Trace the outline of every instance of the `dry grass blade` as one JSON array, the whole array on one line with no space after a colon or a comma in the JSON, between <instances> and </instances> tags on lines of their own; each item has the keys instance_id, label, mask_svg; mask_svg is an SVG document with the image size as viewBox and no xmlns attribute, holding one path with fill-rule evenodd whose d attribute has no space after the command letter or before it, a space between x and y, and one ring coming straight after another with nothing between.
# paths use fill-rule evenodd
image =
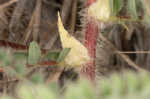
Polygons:
<instances>
[{"instance_id":1,"label":"dry grass blade","mask_svg":"<svg viewBox=\"0 0 150 99\"><path fill-rule=\"evenodd\" d=\"M2 9L6 8L14 3L15 3L19 0L12 0L4 4L0 5L0 10L4 10Z\"/></svg>"},{"instance_id":2,"label":"dry grass blade","mask_svg":"<svg viewBox=\"0 0 150 99\"><path fill-rule=\"evenodd\" d=\"M5 29L6 29L8 25L8 21L6 15L5 14L5 10L0 10L0 36L1 34L0 39L3 39L4 38L3 34Z\"/></svg>"},{"instance_id":3,"label":"dry grass blade","mask_svg":"<svg viewBox=\"0 0 150 99\"><path fill-rule=\"evenodd\" d=\"M29 39L29 38L31 35L32 32L33 34L33 39L36 40L38 39L38 35L40 27L40 21L41 17L40 19L41 15L41 7L42 3L41 5L41 0L38 0L37 3L35 10L32 15L31 19L28 26L26 30L26 33L23 38L24 38L24 44L26 44Z\"/></svg>"},{"instance_id":4,"label":"dry grass blade","mask_svg":"<svg viewBox=\"0 0 150 99\"><path fill-rule=\"evenodd\" d=\"M18 2L16 1L18 0L10 0L10 1L0 5L0 36L1 34L0 39L3 39L4 38L3 34L4 30L8 28L8 22L7 17L5 13L6 12L6 8L13 4L14 3Z\"/></svg>"},{"instance_id":5,"label":"dry grass blade","mask_svg":"<svg viewBox=\"0 0 150 99\"><path fill-rule=\"evenodd\" d=\"M37 41L40 27L41 13L42 1L41 0L37 0L37 2L35 10L35 20L33 26L33 40Z\"/></svg>"},{"instance_id":6,"label":"dry grass blade","mask_svg":"<svg viewBox=\"0 0 150 99\"><path fill-rule=\"evenodd\" d=\"M33 12L31 19L25 33L26 33L23 38L24 38L24 44L26 44L32 32L33 24L34 24L35 12Z\"/></svg>"}]
</instances>

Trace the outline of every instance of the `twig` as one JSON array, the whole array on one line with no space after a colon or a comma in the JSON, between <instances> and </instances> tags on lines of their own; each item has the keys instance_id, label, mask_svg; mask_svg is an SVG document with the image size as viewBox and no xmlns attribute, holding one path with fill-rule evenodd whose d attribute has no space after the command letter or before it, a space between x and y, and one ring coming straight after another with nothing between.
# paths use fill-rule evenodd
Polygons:
<instances>
[{"instance_id":1,"label":"twig","mask_svg":"<svg viewBox=\"0 0 150 99\"><path fill-rule=\"evenodd\" d=\"M54 74L50 75L46 80L46 84L49 84L47 83L58 81L59 78L64 68L65 67L58 67Z\"/></svg>"},{"instance_id":2,"label":"twig","mask_svg":"<svg viewBox=\"0 0 150 99\"><path fill-rule=\"evenodd\" d=\"M9 39L11 40L15 40L15 32L14 34L13 30L17 30L19 25L20 25L19 22L20 19L23 13L25 6L25 5L28 0L19 0L17 3L17 5L13 13L12 17L10 21L9 28L10 32ZM16 28L13 28L14 27Z\"/></svg>"},{"instance_id":3,"label":"twig","mask_svg":"<svg viewBox=\"0 0 150 99\"><path fill-rule=\"evenodd\" d=\"M23 38L24 38L24 44L26 44L28 40L30 35L31 35L34 22L35 16L35 11L34 11L31 17L31 19L25 33L26 33Z\"/></svg>"},{"instance_id":4,"label":"twig","mask_svg":"<svg viewBox=\"0 0 150 99\"><path fill-rule=\"evenodd\" d=\"M2 84L3 88L3 94L2 92L3 96L5 96L7 91L7 87L6 83L4 83ZM3 82L6 82L6 79L3 79ZM4 78L7 78L5 74L4 73Z\"/></svg>"},{"instance_id":5,"label":"twig","mask_svg":"<svg viewBox=\"0 0 150 99\"><path fill-rule=\"evenodd\" d=\"M42 1L41 0L37 0L37 2L35 10L35 20L33 26L33 40L37 41L39 32L40 24L41 17L40 19L41 15L41 11Z\"/></svg>"},{"instance_id":6,"label":"twig","mask_svg":"<svg viewBox=\"0 0 150 99\"><path fill-rule=\"evenodd\" d=\"M150 51L127 51L123 52L119 51L118 53L125 54L150 54Z\"/></svg>"},{"instance_id":7,"label":"twig","mask_svg":"<svg viewBox=\"0 0 150 99\"><path fill-rule=\"evenodd\" d=\"M71 5L73 0L64 0L61 12L61 15L63 23L65 24L69 16L70 10L71 12Z\"/></svg>"},{"instance_id":8,"label":"twig","mask_svg":"<svg viewBox=\"0 0 150 99\"><path fill-rule=\"evenodd\" d=\"M18 81L18 79L14 79L12 80L4 81L0 81L0 84L6 84Z\"/></svg>"},{"instance_id":9,"label":"twig","mask_svg":"<svg viewBox=\"0 0 150 99\"><path fill-rule=\"evenodd\" d=\"M74 0L72 10L71 14L72 12L71 20L70 29L70 33L74 33L75 30L76 20L77 6L78 0Z\"/></svg>"},{"instance_id":10,"label":"twig","mask_svg":"<svg viewBox=\"0 0 150 99\"><path fill-rule=\"evenodd\" d=\"M140 66L139 66L132 61L128 56L122 53L119 53L119 52L113 44L108 40L104 37L102 33L99 33L99 36L101 40L107 43L110 47L111 49L112 47L112 51L113 51L117 54L129 64L129 66L130 66L134 68L138 71L147 71L144 69L140 68Z\"/></svg>"},{"instance_id":11,"label":"twig","mask_svg":"<svg viewBox=\"0 0 150 99\"><path fill-rule=\"evenodd\" d=\"M15 3L19 0L12 0L8 2L1 5L0 6L0 10L4 9L5 8L6 8L14 3Z\"/></svg>"},{"instance_id":12,"label":"twig","mask_svg":"<svg viewBox=\"0 0 150 99\"><path fill-rule=\"evenodd\" d=\"M32 65L32 67L30 67L30 70L26 73L26 78L29 78L30 75L31 75L35 70L39 68L45 68L50 66L55 66L56 64L51 64L51 65L44 65L44 66L41 66L41 65L36 65L36 66ZM31 66L31 65L30 66Z\"/></svg>"}]
</instances>

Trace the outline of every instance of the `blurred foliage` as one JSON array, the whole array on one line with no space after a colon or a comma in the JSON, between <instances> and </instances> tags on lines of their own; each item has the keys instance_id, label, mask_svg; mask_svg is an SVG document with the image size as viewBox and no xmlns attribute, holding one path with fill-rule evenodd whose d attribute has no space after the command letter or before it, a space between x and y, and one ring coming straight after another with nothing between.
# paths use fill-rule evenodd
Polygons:
<instances>
[{"instance_id":1,"label":"blurred foliage","mask_svg":"<svg viewBox=\"0 0 150 99\"><path fill-rule=\"evenodd\" d=\"M17 85L15 92L18 98L21 99L37 99L35 98L44 99L58 99L63 96L63 99L141 99L141 98L145 99L149 99L150 93L149 89L150 87L150 82L149 73L143 73L125 72L121 74L112 74L112 76L107 78L104 78L100 80L96 81L96 85L94 85L89 81L85 79L82 78L75 83L69 82L67 82L65 90L63 90L57 85L59 84L55 82L53 83L45 84L44 78L40 72L37 72L33 74L30 78L30 79L26 78L27 69L26 64L29 58L35 62L34 64L38 64L41 57L40 53L41 55L40 49L36 43L35 42L31 44L33 46L28 49L31 51L29 54L31 53L32 55L29 55L25 53L19 52L10 53L10 49L1 49L0 52L0 59L1 67L5 69L5 70L9 76L15 76L21 80ZM46 58L47 57L49 59L62 61L62 59L66 56L70 49L66 49L62 50L64 51L56 52L50 52L44 56L42 57ZM2 96L1 99L16 99L15 97L11 96L10 96L6 94L6 96ZM40 55L34 55L35 53ZM38 50L38 52L35 51L34 50ZM33 54L32 51L34 51L34 54ZM39 58L34 58L34 57L38 57Z\"/></svg>"},{"instance_id":2,"label":"blurred foliage","mask_svg":"<svg viewBox=\"0 0 150 99\"><path fill-rule=\"evenodd\" d=\"M38 72L37 72L30 77L30 79L26 79L25 75L27 71L26 65L27 59L25 53L21 54L22 53L16 54L10 53L10 49L6 50L2 49L1 51L0 49L0 59L1 67L3 67L8 74L8 75L12 76L12 75L16 76L21 79L21 80L20 84L19 82L16 89L16 94L19 99L37 99L35 98L44 99L58 99L63 96L63 99L141 99L141 98L145 99L149 99L150 93L149 89L150 87L150 82L149 73L141 73L129 72L125 72L121 74L112 74L111 77L101 79L101 80L96 81L96 85L94 85L89 81L85 79L82 78L75 83L67 82L66 87L63 93L61 88L59 88L58 83L54 82L54 83L45 84L43 76ZM15 99L15 97L6 95L6 96L1 97L1 99ZM64 50L59 53L68 53L68 49L64 52ZM52 55L48 56L48 57L52 56L53 57L55 56L53 52ZM58 53L57 52L57 57L61 56ZM18 58L16 57L22 57L22 59ZM56 62L57 60L58 58L56 58ZM10 64L14 63L13 64L13 65Z\"/></svg>"},{"instance_id":3,"label":"blurred foliage","mask_svg":"<svg viewBox=\"0 0 150 99\"><path fill-rule=\"evenodd\" d=\"M91 84L89 81L84 79L80 80L76 83L68 83L67 86L66 90L63 92L63 96L61 93L61 89L59 89L57 83L51 83L47 85L48 84L42 83L32 83L28 81L25 81L19 84L16 91L17 95L19 98L20 99L37 99L35 98L44 99L58 99L61 97L63 97L63 99L141 99L141 98L145 99L149 99L150 93L149 89L150 87L150 81L149 74L145 73L139 73L139 74L131 72L125 72L125 73L120 75L118 74L113 74L111 77L100 80L96 83L96 85ZM14 98L9 98L10 96L7 98L3 98L6 99L12 99ZM38 80L40 77L39 75L39 78L37 77Z\"/></svg>"},{"instance_id":4,"label":"blurred foliage","mask_svg":"<svg viewBox=\"0 0 150 99\"><path fill-rule=\"evenodd\" d=\"M64 97L64 99L141 99L141 98L145 99L149 99L150 95L150 80L149 73L140 73L126 72L122 74L114 74L110 77L108 78L104 78L98 81L96 81L96 85L92 85L89 81L81 78L77 83L69 83L68 82L66 90L62 93L64 94L62 95L61 91L56 83L45 84L43 76L39 73L38 72L33 75L32 75L31 79L27 79L25 76L27 72L26 64L37 65L42 59L43 58L52 61L60 62L64 60L65 56L69 53L70 49L70 48L63 49L62 51L56 52L49 52L45 55L43 56L42 57L40 48L36 42L32 42L29 47L29 51L28 53L22 52L18 52L10 53L10 49L0 49L0 67L4 68L4 69L10 77L11 76L16 76L16 77L21 79L22 81L17 85L17 89L16 92L19 99L59 99L60 97ZM141 10L142 8L144 12L143 16L144 16L142 20L145 22L150 23L150 15L149 10L150 6L150 0L147 0L148 2L149 3L145 2L146 0L126 0L129 2L127 3L128 11L133 19L137 21L139 12L138 8L141 4ZM117 15L121 10L122 9L124 4L123 3L124 0L111 0L110 4L112 9L113 16L117 16ZM2 96L1 99L15 99L15 98L5 95L7 96Z\"/></svg>"},{"instance_id":5,"label":"blurred foliage","mask_svg":"<svg viewBox=\"0 0 150 99\"><path fill-rule=\"evenodd\" d=\"M97 2L92 4L88 9L88 11L89 15L95 18L100 21L104 22L108 22L112 21L121 23L124 22L128 21L137 22L141 22L148 23L149 25L150 21L149 22L150 18L150 0L109 0L101 1L103 0L97 0ZM107 8L112 8L109 10L111 10L111 14L109 14L110 12L110 11L105 9L109 9ZM108 15L110 16L107 18L104 17L107 16ZM110 3L106 3L106 1L107 1ZM103 7L102 5L103 3Z\"/></svg>"},{"instance_id":6,"label":"blurred foliage","mask_svg":"<svg viewBox=\"0 0 150 99\"><path fill-rule=\"evenodd\" d=\"M137 6L136 8L137 4L136 6L136 0L128 0L127 6L128 10L132 17L133 18L138 19L137 12Z\"/></svg>"},{"instance_id":7,"label":"blurred foliage","mask_svg":"<svg viewBox=\"0 0 150 99\"><path fill-rule=\"evenodd\" d=\"M116 16L122 8L123 6L123 0L110 0L110 4L112 12L113 15Z\"/></svg>"},{"instance_id":8,"label":"blurred foliage","mask_svg":"<svg viewBox=\"0 0 150 99\"><path fill-rule=\"evenodd\" d=\"M4 69L7 73L8 74L11 76L13 75L21 77L21 76L25 76L26 73L27 75L27 64L34 66L39 66L40 61L43 59L49 61L54 61L59 63L59 62L63 61L65 57L66 57L70 50L70 48L65 48L61 51L53 52L47 52L47 54L42 56L40 47L39 46L36 42L34 42L34 41L30 43L28 54L26 51L22 52L18 51L19 52L15 51L13 53L12 49L8 49L6 48L0 49L0 67L4 68ZM36 77L34 74L33 80L35 76L36 79Z\"/></svg>"}]
</instances>

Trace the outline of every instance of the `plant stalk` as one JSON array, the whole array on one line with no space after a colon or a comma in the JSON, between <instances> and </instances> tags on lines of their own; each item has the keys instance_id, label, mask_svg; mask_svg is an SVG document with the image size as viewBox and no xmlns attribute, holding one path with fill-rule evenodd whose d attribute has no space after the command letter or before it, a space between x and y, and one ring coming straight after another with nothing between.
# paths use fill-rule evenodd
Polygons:
<instances>
[{"instance_id":1,"label":"plant stalk","mask_svg":"<svg viewBox=\"0 0 150 99\"><path fill-rule=\"evenodd\" d=\"M88 50L91 57L91 61L87 64L84 66L83 67L81 71L81 74L85 75L85 76L93 82L94 82L95 78L95 66L96 50L96 45L98 34L98 25L96 21L96 20L88 18L87 21L85 33L85 45ZM87 6L89 6L97 0L88 0ZM88 12L87 15L88 17Z\"/></svg>"}]
</instances>

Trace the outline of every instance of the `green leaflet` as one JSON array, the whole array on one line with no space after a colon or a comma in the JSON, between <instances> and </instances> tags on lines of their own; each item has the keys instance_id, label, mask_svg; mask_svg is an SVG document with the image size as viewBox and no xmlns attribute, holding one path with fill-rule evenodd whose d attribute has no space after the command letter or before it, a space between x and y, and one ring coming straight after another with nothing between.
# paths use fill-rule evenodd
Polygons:
<instances>
[{"instance_id":1,"label":"green leaflet","mask_svg":"<svg viewBox=\"0 0 150 99\"><path fill-rule=\"evenodd\" d=\"M40 48L36 42L31 42L33 43L30 43L28 55L28 64L29 64L33 65L38 63L40 59L41 55L41 51ZM44 58L48 59L48 60L60 62L63 60L64 60L64 59L69 52L70 50L70 48L66 48L64 49L60 52L48 52L45 56Z\"/></svg>"},{"instance_id":2,"label":"green leaflet","mask_svg":"<svg viewBox=\"0 0 150 99\"><path fill-rule=\"evenodd\" d=\"M28 53L24 52L15 52L14 51L13 56L16 60L23 60L27 59L28 55Z\"/></svg>"},{"instance_id":3,"label":"green leaflet","mask_svg":"<svg viewBox=\"0 0 150 99\"><path fill-rule=\"evenodd\" d=\"M36 84L40 84L44 83L44 76L41 74L43 73L38 72L34 73L31 77L31 79L32 83Z\"/></svg>"},{"instance_id":4,"label":"green leaflet","mask_svg":"<svg viewBox=\"0 0 150 99\"><path fill-rule=\"evenodd\" d=\"M19 63L17 63L14 65L16 73L17 73L22 76L24 76L26 73L26 67L25 63L17 62Z\"/></svg>"},{"instance_id":5,"label":"green leaflet","mask_svg":"<svg viewBox=\"0 0 150 99\"><path fill-rule=\"evenodd\" d=\"M70 51L70 48L67 48L63 49L60 53L58 57L57 62L60 62L64 60L67 55Z\"/></svg>"},{"instance_id":6,"label":"green leaflet","mask_svg":"<svg viewBox=\"0 0 150 99\"><path fill-rule=\"evenodd\" d=\"M30 43L28 55L28 64L29 64L33 65L38 63L40 59L41 55L41 51L40 48L37 43L33 41L33 42Z\"/></svg>"},{"instance_id":7,"label":"green leaflet","mask_svg":"<svg viewBox=\"0 0 150 99\"><path fill-rule=\"evenodd\" d=\"M66 48L61 51L59 52L48 52L44 57L44 59L48 59L48 60L60 62L63 61L68 54L70 50L70 48Z\"/></svg>"},{"instance_id":8,"label":"green leaflet","mask_svg":"<svg viewBox=\"0 0 150 99\"><path fill-rule=\"evenodd\" d=\"M112 13L115 17L117 15L123 6L123 0L110 0L111 10L112 8Z\"/></svg>"},{"instance_id":9,"label":"green leaflet","mask_svg":"<svg viewBox=\"0 0 150 99\"><path fill-rule=\"evenodd\" d=\"M3 66L9 66L11 63L11 58L9 50L6 50L6 51L3 49L1 49L0 52L0 64L1 62L0 67Z\"/></svg>"},{"instance_id":10,"label":"green leaflet","mask_svg":"<svg viewBox=\"0 0 150 99\"><path fill-rule=\"evenodd\" d=\"M44 59L47 59L52 61L56 61L58 59L60 52L48 52L44 57Z\"/></svg>"}]
</instances>

